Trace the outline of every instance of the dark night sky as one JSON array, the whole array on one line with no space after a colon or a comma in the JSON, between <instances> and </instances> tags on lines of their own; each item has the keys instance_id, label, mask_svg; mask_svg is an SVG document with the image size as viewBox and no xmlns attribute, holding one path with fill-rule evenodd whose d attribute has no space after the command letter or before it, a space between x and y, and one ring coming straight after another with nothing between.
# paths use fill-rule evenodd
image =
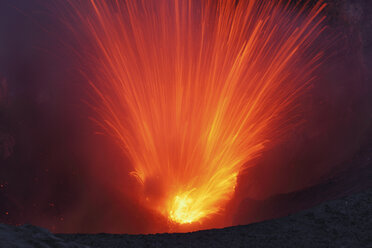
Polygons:
<instances>
[{"instance_id":1,"label":"dark night sky","mask_svg":"<svg viewBox=\"0 0 372 248\"><path fill-rule=\"evenodd\" d=\"M73 37L59 22L57 16L45 6L47 1L15 0L2 0L0 4L0 75L6 79L6 96L0 99L0 222L12 224L30 223L47 227L56 232L123 232L130 233L147 232L167 230L163 219L142 208L129 198L135 192L133 179L128 176L128 162L110 138L94 133L101 130L88 119L94 115L84 102L88 97L86 83L77 70L77 62L69 47L74 45ZM371 104L369 100L371 85L367 75L363 69L370 64L371 47L366 45L367 35L359 24L364 20L346 20L342 11L336 15L332 12L338 18L335 22L330 25L330 29L341 34L337 46L343 47L340 53L327 64L311 96L305 99L305 116L307 123L301 128L288 135L286 142L265 153L262 159L241 178L235 203L245 198L262 199L281 193L295 191L320 182L340 169L362 146L370 141ZM250 216L246 213L240 216Z\"/></svg>"}]
</instances>

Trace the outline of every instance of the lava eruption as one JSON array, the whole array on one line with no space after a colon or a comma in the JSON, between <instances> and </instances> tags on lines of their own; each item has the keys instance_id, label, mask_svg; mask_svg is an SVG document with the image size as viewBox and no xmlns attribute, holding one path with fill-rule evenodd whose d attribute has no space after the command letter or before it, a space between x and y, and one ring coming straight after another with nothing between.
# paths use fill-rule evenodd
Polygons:
<instances>
[{"instance_id":1,"label":"lava eruption","mask_svg":"<svg viewBox=\"0 0 372 248\"><path fill-rule=\"evenodd\" d=\"M301 109L300 98L311 86L316 71L325 59L324 51L326 47L319 44L318 39L325 29L322 11L326 5L321 1L313 5L276 0L176 0L118 1L90 0L86 1L70 1L69 6L77 23L83 27L84 32L71 26L81 41L81 47L77 50L83 64L81 71L89 82L93 93L89 103L98 115L94 118L117 142L125 156L130 159L132 167L131 175L136 178L141 189L137 199L145 206L166 217L170 223L181 224L199 223L218 215L223 215L226 205L233 197L238 175L254 164L254 160L268 147L280 144L281 137L303 122L299 116Z\"/></svg>"}]
</instances>

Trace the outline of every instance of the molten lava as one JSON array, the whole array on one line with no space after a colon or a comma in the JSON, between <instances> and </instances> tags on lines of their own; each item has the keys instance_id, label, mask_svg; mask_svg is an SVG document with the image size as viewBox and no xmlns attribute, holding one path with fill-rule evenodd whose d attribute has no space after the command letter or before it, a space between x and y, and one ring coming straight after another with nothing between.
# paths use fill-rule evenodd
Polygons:
<instances>
[{"instance_id":1,"label":"molten lava","mask_svg":"<svg viewBox=\"0 0 372 248\"><path fill-rule=\"evenodd\" d=\"M311 7L278 0L122 0L70 1L76 17L86 32L78 35L86 38L80 52L85 63L84 71L95 93L95 101L91 104L98 114L98 120L104 129L116 139L133 166L131 175L136 177L142 188L142 195L138 196L147 207L164 215L172 222L181 224L199 222L223 212L227 203L233 196L238 176L265 148L298 123L294 110L298 108L298 98L307 90L322 59L322 50L313 44L323 31L321 11L326 6L321 2Z\"/></svg>"}]
</instances>

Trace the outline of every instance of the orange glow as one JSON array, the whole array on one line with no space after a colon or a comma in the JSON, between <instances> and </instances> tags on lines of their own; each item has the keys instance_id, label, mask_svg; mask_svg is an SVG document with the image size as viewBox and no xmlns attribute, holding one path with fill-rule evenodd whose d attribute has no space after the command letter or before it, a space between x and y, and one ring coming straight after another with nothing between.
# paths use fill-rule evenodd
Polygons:
<instances>
[{"instance_id":1,"label":"orange glow","mask_svg":"<svg viewBox=\"0 0 372 248\"><path fill-rule=\"evenodd\" d=\"M270 144L283 133L290 131L296 117L289 115L297 106L297 100L306 90L312 81L314 72L321 62L322 51L312 46L323 30L321 12L325 6L321 2L310 8L279 0L137 0L118 1L88 0L88 6L82 7L82 2L72 0L70 4L79 22L83 24L89 43L84 59L89 68L86 74L96 95L93 106L98 114L97 118L106 131L116 139L133 166L132 176L136 177L142 188L142 193L139 197L147 207L164 215L172 222L182 224L200 222L221 213L229 200L233 197L238 175ZM277 121L283 117L287 118L278 125Z\"/></svg>"}]
</instances>

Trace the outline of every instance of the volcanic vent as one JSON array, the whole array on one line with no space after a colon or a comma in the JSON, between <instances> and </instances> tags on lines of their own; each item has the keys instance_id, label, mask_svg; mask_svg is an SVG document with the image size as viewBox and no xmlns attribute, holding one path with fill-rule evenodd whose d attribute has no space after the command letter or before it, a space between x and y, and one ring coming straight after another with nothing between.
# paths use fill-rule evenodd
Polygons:
<instances>
[{"instance_id":1,"label":"volcanic vent","mask_svg":"<svg viewBox=\"0 0 372 248\"><path fill-rule=\"evenodd\" d=\"M94 95L90 102L97 114L95 118L105 131L115 139L126 157L130 159L132 168L131 175L137 179L141 191L135 200L166 217L171 223L182 224L201 223L216 216L224 215L225 206L233 197L238 175L248 167L254 165L254 160L268 147L279 143L282 136L301 123L298 114L301 105L298 100L308 89L314 78L314 73L324 60L325 46L316 41L324 30L322 11L325 6L321 0L311 7L289 1L229 0L186 0L113 1L92 0L88 1L70 1L69 6L76 21L83 25L85 33L76 35L81 38L82 70L90 84Z\"/></svg>"}]
</instances>

